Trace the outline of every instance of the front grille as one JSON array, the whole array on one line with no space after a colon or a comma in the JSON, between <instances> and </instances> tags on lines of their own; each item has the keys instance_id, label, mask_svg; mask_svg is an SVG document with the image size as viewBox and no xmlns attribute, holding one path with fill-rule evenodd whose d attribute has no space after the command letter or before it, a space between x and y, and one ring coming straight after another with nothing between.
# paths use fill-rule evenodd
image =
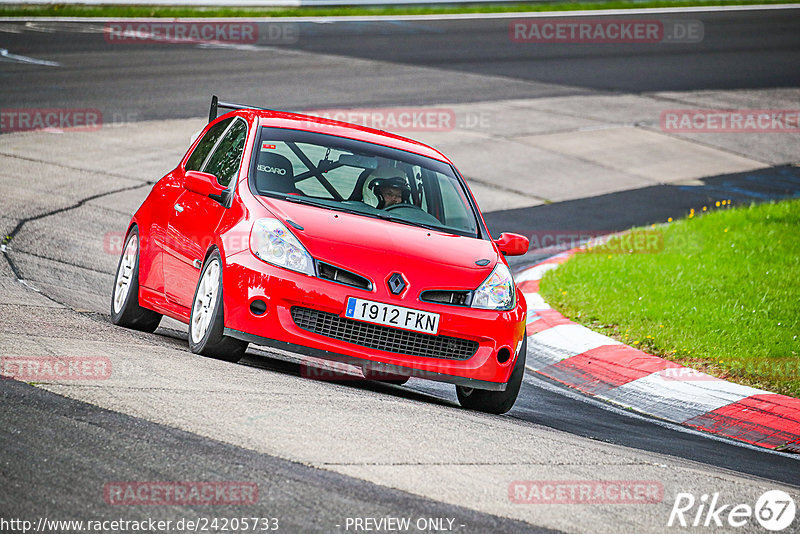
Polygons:
<instances>
[{"instance_id":1,"label":"front grille","mask_svg":"<svg viewBox=\"0 0 800 534\"><path fill-rule=\"evenodd\" d=\"M372 286L371 282L367 279L359 275L323 262L318 262L318 275L320 278L367 290L371 290Z\"/></svg>"},{"instance_id":2,"label":"front grille","mask_svg":"<svg viewBox=\"0 0 800 534\"><path fill-rule=\"evenodd\" d=\"M478 347L478 342L440 335L436 336L357 321L326 312L300 307L291 307L291 313L294 321L300 328L320 335L374 349L414 356L455 360L467 360L474 355Z\"/></svg>"}]
</instances>

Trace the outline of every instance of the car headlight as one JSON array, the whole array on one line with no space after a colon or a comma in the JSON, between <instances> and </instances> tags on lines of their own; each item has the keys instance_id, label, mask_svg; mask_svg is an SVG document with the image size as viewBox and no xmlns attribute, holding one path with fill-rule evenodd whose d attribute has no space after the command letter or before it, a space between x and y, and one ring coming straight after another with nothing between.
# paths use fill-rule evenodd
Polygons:
<instances>
[{"instance_id":1,"label":"car headlight","mask_svg":"<svg viewBox=\"0 0 800 534\"><path fill-rule=\"evenodd\" d=\"M489 276L475 291L472 302L472 307L477 308L497 310L510 310L515 304L515 287L512 276L507 266L499 262L495 268Z\"/></svg>"},{"instance_id":2,"label":"car headlight","mask_svg":"<svg viewBox=\"0 0 800 534\"><path fill-rule=\"evenodd\" d=\"M254 255L268 263L313 276L315 275L313 259L297 238L278 220L273 218L263 218L255 221L250 236L250 248Z\"/></svg>"}]
</instances>

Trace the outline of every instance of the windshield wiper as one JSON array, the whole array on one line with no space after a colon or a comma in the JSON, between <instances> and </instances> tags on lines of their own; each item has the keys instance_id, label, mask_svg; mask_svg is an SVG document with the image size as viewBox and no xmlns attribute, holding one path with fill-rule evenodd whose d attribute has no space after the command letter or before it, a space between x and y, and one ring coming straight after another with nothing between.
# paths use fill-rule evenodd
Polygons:
<instances>
[{"instance_id":1,"label":"windshield wiper","mask_svg":"<svg viewBox=\"0 0 800 534\"><path fill-rule=\"evenodd\" d=\"M448 229L434 225L419 222L406 219L380 211L375 213L362 211L341 206L329 204L324 202L318 201L310 197L306 197L294 195L281 195L281 198L291 202L325 208L338 211L380 219L423 228L436 231L450 233Z\"/></svg>"},{"instance_id":2,"label":"windshield wiper","mask_svg":"<svg viewBox=\"0 0 800 534\"><path fill-rule=\"evenodd\" d=\"M447 230L441 227L420 222L406 219L400 217L385 213L377 213L371 216L385 220L396 222L413 226L421 227L427 229L443 232L447 232Z\"/></svg>"},{"instance_id":3,"label":"windshield wiper","mask_svg":"<svg viewBox=\"0 0 800 534\"><path fill-rule=\"evenodd\" d=\"M306 197L294 195L287 195L280 197L283 199L291 202L315 206L354 214L364 214L362 212L342 206L333 205L323 202L317 201L309 197Z\"/></svg>"}]
</instances>

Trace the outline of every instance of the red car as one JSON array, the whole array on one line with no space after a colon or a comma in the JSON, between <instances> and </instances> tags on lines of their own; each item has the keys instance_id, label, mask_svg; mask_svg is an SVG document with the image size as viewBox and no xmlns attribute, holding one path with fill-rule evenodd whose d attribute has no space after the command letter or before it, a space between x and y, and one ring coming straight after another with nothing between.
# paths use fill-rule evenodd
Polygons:
<instances>
[{"instance_id":1,"label":"red car","mask_svg":"<svg viewBox=\"0 0 800 534\"><path fill-rule=\"evenodd\" d=\"M523 255L529 247L526 237L506 233L493 240L463 178L444 155L423 144L382 131L322 118L219 102L213 97L209 123L175 169L159 180L130 222L113 289L111 315L115 324L152 333L164 314L189 325L189 348L196 353L235 362L242 357L249 342L361 366L365 378L401 384L411 376L454 383L461 406L491 413L506 413L516 400L524 372L526 349L526 306L521 292L516 288L504 255ZM217 119L218 106L233 110Z\"/></svg>"}]
</instances>

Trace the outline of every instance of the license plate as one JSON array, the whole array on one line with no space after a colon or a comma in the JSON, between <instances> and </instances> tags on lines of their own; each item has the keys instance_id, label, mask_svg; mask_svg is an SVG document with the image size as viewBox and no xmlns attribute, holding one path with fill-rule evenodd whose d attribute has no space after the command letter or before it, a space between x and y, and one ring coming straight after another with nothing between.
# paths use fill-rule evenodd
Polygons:
<instances>
[{"instance_id":1,"label":"license plate","mask_svg":"<svg viewBox=\"0 0 800 534\"><path fill-rule=\"evenodd\" d=\"M438 331L440 314L403 307L350 297L347 301L345 316L349 318L381 325L396 327L435 335Z\"/></svg>"}]
</instances>

